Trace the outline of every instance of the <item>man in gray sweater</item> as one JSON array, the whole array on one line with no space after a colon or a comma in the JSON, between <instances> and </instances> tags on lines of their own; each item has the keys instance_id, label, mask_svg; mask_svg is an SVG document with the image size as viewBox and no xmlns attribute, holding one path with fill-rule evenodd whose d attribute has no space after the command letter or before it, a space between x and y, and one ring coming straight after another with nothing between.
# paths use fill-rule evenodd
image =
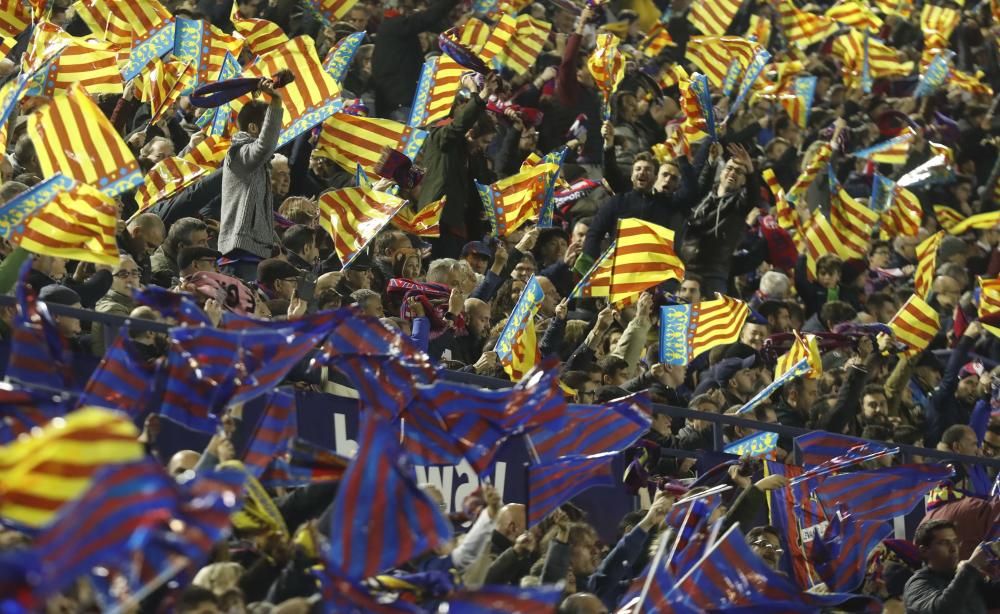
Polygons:
<instances>
[{"instance_id":1,"label":"man in gray sweater","mask_svg":"<svg viewBox=\"0 0 1000 614\"><path fill-rule=\"evenodd\" d=\"M274 89L272 80L264 79L259 90L270 97L270 103L255 100L245 105L238 114L237 123L240 131L234 135L222 168L221 218L218 242L218 249L231 263L227 265L226 272L248 281L255 280L258 262L271 256L273 246L277 240L273 225L274 208L270 172L270 162L275 151L282 122L283 109L281 95Z\"/></svg>"},{"instance_id":2,"label":"man in gray sweater","mask_svg":"<svg viewBox=\"0 0 1000 614\"><path fill-rule=\"evenodd\" d=\"M948 520L933 520L918 527L914 540L925 562L924 566L911 577L906 584L904 592L905 612L910 614L985 614L990 609L1000 607L1000 582L989 577L989 551L995 544L981 543L968 560L959 562L959 540L955 530L955 524Z\"/></svg>"}]
</instances>

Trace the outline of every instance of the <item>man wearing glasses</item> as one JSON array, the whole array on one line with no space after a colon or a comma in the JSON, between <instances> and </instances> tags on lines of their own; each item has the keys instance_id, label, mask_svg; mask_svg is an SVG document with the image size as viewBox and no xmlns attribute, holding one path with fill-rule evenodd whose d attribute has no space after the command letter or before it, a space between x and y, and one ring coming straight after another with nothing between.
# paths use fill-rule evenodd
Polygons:
<instances>
[{"instance_id":1,"label":"man wearing glasses","mask_svg":"<svg viewBox=\"0 0 1000 614\"><path fill-rule=\"evenodd\" d=\"M121 255L118 266L112 270L112 283L108 292L95 304L95 312L128 317L135 305L132 295L133 291L141 287L140 279L142 271L133 258L127 255ZM103 356L109 340L105 338L104 326L99 322L94 322L92 327L91 342L91 348L96 356Z\"/></svg>"}]
</instances>

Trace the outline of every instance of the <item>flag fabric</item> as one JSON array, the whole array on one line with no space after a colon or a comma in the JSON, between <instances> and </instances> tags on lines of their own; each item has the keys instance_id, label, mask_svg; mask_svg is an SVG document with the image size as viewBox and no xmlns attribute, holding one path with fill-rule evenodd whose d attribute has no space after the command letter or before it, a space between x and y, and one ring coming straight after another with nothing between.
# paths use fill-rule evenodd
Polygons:
<instances>
[{"instance_id":1,"label":"flag fabric","mask_svg":"<svg viewBox=\"0 0 1000 614\"><path fill-rule=\"evenodd\" d=\"M527 282L498 338L494 349L501 364L513 381L517 381L540 360L534 325L534 318L544 298L544 291L534 275Z\"/></svg>"},{"instance_id":2,"label":"flag fabric","mask_svg":"<svg viewBox=\"0 0 1000 614\"><path fill-rule=\"evenodd\" d=\"M728 117L732 117L738 109L747 98L754 87L762 71L769 62L771 58L771 54L765 49L760 49L755 52L751 61L747 66L740 84L736 99L730 107Z\"/></svg>"},{"instance_id":3,"label":"flag fabric","mask_svg":"<svg viewBox=\"0 0 1000 614\"><path fill-rule=\"evenodd\" d=\"M282 128L278 140L278 147L285 145L301 134L322 123L342 109L343 101L339 96L341 92L338 84L324 69L317 55L313 39L308 36L298 36L260 56L257 61L243 69L242 77L269 77L284 69L292 70L296 79L283 88L281 93L283 104ZM236 111L251 98L244 96L234 102L232 108ZM353 164L347 171L354 171Z\"/></svg>"},{"instance_id":4,"label":"flag fabric","mask_svg":"<svg viewBox=\"0 0 1000 614\"><path fill-rule=\"evenodd\" d=\"M413 210L413 205L408 204L400 209L392 220L392 225L405 232L424 238L434 238L440 236L440 220L446 197L427 205L418 211Z\"/></svg>"},{"instance_id":5,"label":"flag fabric","mask_svg":"<svg viewBox=\"0 0 1000 614\"><path fill-rule=\"evenodd\" d=\"M243 38L246 46L253 55L260 56L280 47L288 42L288 38L277 24L265 19L253 18L245 18L240 15L238 9L238 3L234 2L230 16L230 20L239 36Z\"/></svg>"},{"instance_id":6,"label":"flag fabric","mask_svg":"<svg viewBox=\"0 0 1000 614\"><path fill-rule=\"evenodd\" d=\"M834 514L824 533L814 528L814 536L810 544L809 555L817 572L830 591L839 592L854 591L862 582L865 575L867 559L872 550L884 539L892 533L892 526L887 522L857 520L849 515Z\"/></svg>"},{"instance_id":7,"label":"flag fabric","mask_svg":"<svg viewBox=\"0 0 1000 614\"><path fill-rule=\"evenodd\" d=\"M798 331L793 331L795 338L794 342L787 352L778 358L775 369L775 380L790 370L803 359L807 360L809 371L807 375L810 379L818 379L822 374L822 364L818 346L818 341L815 335L807 334L804 339L799 335Z\"/></svg>"},{"instance_id":8,"label":"flag fabric","mask_svg":"<svg viewBox=\"0 0 1000 614\"><path fill-rule=\"evenodd\" d=\"M694 3L688 14L688 21L703 34L720 36L725 34L742 4L743 0L701 0Z\"/></svg>"},{"instance_id":9,"label":"flag fabric","mask_svg":"<svg viewBox=\"0 0 1000 614\"><path fill-rule=\"evenodd\" d=\"M15 290L17 309L12 322L11 345L7 368L5 374L7 378L24 384L35 385L55 390L73 390L75 381L68 344L59 331L45 303L37 301L37 293L27 286L26 279L31 269L30 261L23 263Z\"/></svg>"},{"instance_id":10,"label":"flag fabric","mask_svg":"<svg viewBox=\"0 0 1000 614\"><path fill-rule=\"evenodd\" d=\"M61 396L48 393L17 389L9 384L0 385L0 446L12 443L20 436L30 433L32 429L44 427L51 419L64 416L68 407L67 400Z\"/></svg>"},{"instance_id":11,"label":"flag fabric","mask_svg":"<svg viewBox=\"0 0 1000 614\"><path fill-rule=\"evenodd\" d=\"M556 587L544 587L525 588L503 585L490 586L488 585L473 589L453 591L446 599L441 607L450 614L508 614L522 612L538 612L553 611L562 599L562 591Z\"/></svg>"},{"instance_id":12,"label":"flag fabric","mask_svg":"<svg viewBox=\"0 0 1000 614\"><path fill-rule=\"evenodd\" d=\"M851 472L825 478L815 489L815 494L820 503L828 510L840 508L860 519L887 521L910 512L929 490L938 482L953 477L953 469L942 465L932 464L928 465L903 465L864 471Z\"/></svg>"},{"instance_id":13,"label":"flag fabric","mask_svg":"<svg viewBox=\"0 0 1000 614\"><path fill-rule=\"evenodd\" d=\"M870 202L881 211L879 221L880 228L890 236L915 236L918 232L923 219L923 210L918 198L909 190L896 184L891 180L876 173L873 177L873 189ZM882 208L882 202L888 203Z\"/></svg>"},{"instance_id":14,"label":"flag fabric","mask_svg":"<svg viewBox=\"0 0 1000 614\"><path fill-rule=\"evenodd\" d=\"M813 432L795 437L794 442L800 464L808 469L820 465L835 458L846 456L851 449L861 445L869 444L869 450L876 451L889 451L887 447L874 444L867 440L846 435L822 431L813 431Z\"/></svg>"},{"instance_id":15,"label":"flag fabric","mask_svg":"<svg viewBox=\"0 0 1000 614\"><path fill-rule=\"evenodd\" d=\"M542 51L552 29L552 24L534 17L528 14L520 14L515 19L515 29L513 37L508 41L498 61L518 75L526 73L535 63Z\"/></svg>"},{"instance_id":16,"label":"flag fabric","mask_svg":"<svg viewBox=\"0 0 1000 614\"><path fill-rule=\"evenodd\" d=\"M295 396L285 391L277 390L271 394L264 412L249 440L249 444L244 453L242 461L250 474L259 479L272 459L282 454L288 447L296 433L296 411Z\"/></svg>"},{"instance_id":17,"label":"flag fabric","mask_svg":"<svg viewBox=\"0 0 1000 614\"><path fill-rule=\"evenodd\" d=\"M331 27L338 22L343 21L343 19L351 9L357 2L357 0L308 0L303 3L306 9L318 15L326 25Z\"/></svg>"},{"instance_id":18,"label":"flag fabric","mask_svg":"<svg viewBox=\"0 0 1000 614\"><path fill-rule=\"evenodd\" d=\"M123 329L108 348L97 367L91 375L80 397L79 405L91 405L109 408L124 412L134 419L138 419L150 406L160 369L160 363L147 363L137 352L127 330Z\"/></svg>"},{"instance_id":19,"label":"flag fabric","mask_svg":"<svg viewBox=\"0 0 1000 614\"><path fill-rule=\"evenodd\" d=\"M92 33L114 46L127 51L121 70L122 80L131 80L137 75L153 60L173 50L176 25L172 13L156 0L145 0L141 2L119 2L112 0L78 0L73 6L76 12L88 26Z\"/></svg>"},{"instance_id":20,"label":"flag fabric","mask_svg":"<svg viewBox=\"0 0 1000 614\"><path fill-rule=\"evenodd\" d=\"M289 442L287 455L274 458L261 477L260 482L268 488L294 488L320 482L340 481L349 463L348 459L301 438L294 438Z\"/></svg>"},{"instance_id":21,"label":"flag fabric","mask_svg":"<svg viewBox=\"0 0 1000 614\"><path fill-rule=\"evenodd\" d=\"M780 25L788 41L800 49L804 49L827 38L836 32L838 28L837 23L829 17L818 15L801 10L790 0L775 0L774 5L777 11Z\"/></svg>"},{"instance_id":22,"label":"flag fabric","mask_svg":"<svg viewBox=\"0 0 1000 614\"><path fill-rule=\"evenodd\" d=\"M327 563L350 579L361 580L398 565L450 540L452 535L450 524L443 516L437 505L418 487L410 460L398 443L396 433L383 421L372 415L363 415L358 441L358 452L344 476L333 503L330 527L330 546L327 552Z\"/></svg>"},{"instance_id":23,"label":"flag fabric","mask_svg":"<svg viewBox=\"0 0 1000 614\"><path fill-rule=\"evenodd\" d=\"M992 279L988 280L980 277L977 281L978 285L978 292L974 296L974 303L977 304L977 316L981 322L993 322L1000 313L1000 279ZM989 324L986 324L988 330L992 331L996 328Z\"/></svg>"},{"instance_id":24,"label":"flag fabric","mask_svg":"<svg viewBox=\"0 0 1000 614\"><path fill-rule=\"evenodd\" d=\"M625 74L625 57L618 48L619 38L609 33L599 33L595 49L587 61L587 67L603 97L604 103L603 117L605 121L610 120L611 104L611 98Z\"/></svg>"},{"instance_id":25,"label":"flag fabric","mask_svg":"<svg viewBox=\"0 0 1000 614\"><path fill-rule=\"evenodd\" d=\"M239 57L244 43L243 39L236 36L227 34L206 20L177 17L176 21L173 54L180 61L190 61L196 70L192 88L211 83L222 70L227 54L235 58ZM283 94L285 105L285 119L287 120L290 111L289 107L290 99ZM303 80L303 76L299 75L296 80L296 84ZM260 66L259 60L255 66ZM294 87L294 83L287 88Z\"/></svg>"},{"instance_id":26,"label":"flag fabric","mask_svg":"<svg viewBox=\"0 0 1000 614\"><path fill-rule=\"evenodd\" d=\"M615 480L611 472L611 461L618 451L585 456L581 455L565 456L551 462L534 464L529 467L527 473L527 481L528 497L526 502L528 527L534 526L565 502L584 491L594 487L615 485Z\"/></svg>"},{"instance_id":27,"label":"flag fabric","mask_svg":"<svg viewBox=\"0 0 1000 614\"><path fill-rule=\"evenodd\" d=\"M778 529L785 552L783 556L783 568L788 570L790 575L798 586L811 586L814 582L815 573L805 551L800 526L800 521L803 509L810 510L810 517L822 512L814 501L809 500L808 493L803 497L796 497L793 492L800 486L790 486L785 488L767 492L766 497L770 524ZM763 464L765 476L777 474L784 476L790 480L801 475L804 471L802 467L765 460ZM799 501L804 503L800 508Z\"/></svg>"},{"instance_id":28,"label":"flag fabric","mask_svg":"<svg viewBox=\"0 0 1000 614\"><path fill-rule=\"evenodd\" d=\"M343 81L358 50L366 36L366 32L355 32L336 42L331 48L323 62L323 68L338 86L342 86Z\"/></svg>"},{"instance_id":29,"label":"flag fabric","mask_svg":"<svg viewBox=\"0 0 1000 614\"><path fill-rule=\"evenodd\" d=\"M0 32L11 37L15 37L27 30L32 21L32 15L28 6L24 3L18 0L3 0L0 4Z\"/></svg>"},{"instance_id":30,"label":"flag fabric","mask_svg":"<svg viewBox=\"0 0 1000 614\"><path fill-rule=\"evenodd\" d=\"M682 280L684 276L684 266L674 251L674 234L672 230L637 218L619 219L615 250L613 257L611 284L609 291L610 302L614 304L638 295L644 290L670 279Z\"/></svg>"},{"instance_id":31,"label":"flag fabric","mask_svg":"<svg viewBox=\"0 0 1000 614\"><path fill-rule=\"evenodd\" d=\"M344 614L345 612L353 614L421 614L424 610L400 599L389 603L382 603L373 596L366 587L358 582L345 578L344 574L328 565L324 565L322 569L312 571L313 575L318 578L322 596L323 611L327 614Z\"/></svg>"},{"instance_id":32,"label":"flag fabric","mask_svg":"<svg viewBox=\"0 0 1000 614\"><path fill-rule=\"evenodd\" d=\"M70 87L66 96L58 96L28 117L28 133L34 141L40 167L47 177L62 173L74 180L95 186L107 196L114 197L141 184L139 167L133 155L117 132L97 106L79 86Z\"/></svg>"},{"instance_id":33,"label":"flag fabric","mask_svg":"<svg viewBox=\"0 0 1000 614\"><path fill-rule=\"evenodd\" d=\"M614 240L583 276L568 297L572 299L595 297L604 297L609 296L611 281L611 273L613 262L613 256L616 245Z\"/></svg>"},{"instance_id":34,"label":"flag fabric","mask_svg":"<svg viewBox=\"0 0 1000 614\"><path fill-rule=\"evenodd\" d=\"M845 25L863 31L868 30L876 33L882 29L884 22L875 14L870 6L862 0L841 0L825 11L825 16Z\"/></svg>"},{"instance_id":35,"label":"flag fabric","mask_svg":"<svg viewBox=\"0 0 1000 614\"><path fill-rule=\"evenodd\" d=\"M921 76L913 95L915 98L919 98L930 95L942 87L949 79L951 70L948 53L939 53L930 62Z\"/></svg>"},{"instance_id":36,"label":"flag fabric","mask_svg":"<svg viewBox=\"0 0 1000 614\"><path fill-rule=\"evenodd\" d=\"M467 71L448 55L444 54L427 59L424 63L414 96L410 115L407 121L407 125L414 128L431 125L449 116L456 96L461 88L461 77Z\"/></svg>"},{"instance_id":37,"label":"flag fabric","mask_svg":"<svg viewBox=\"0 0 1000 614\"><path fill-rule=\"evenodd\" d=\"M777 433L765 432L762 432L739 439L729 444L722 450L726 453L742 457L757 458L766 458L770 460L777 460L775 455L778 441L778 437Z\"/></svg>"},{"instance_id":38,"label":"flag fabric","mask_svg":"<svg viewBox=\"0 0 1000 614\"><path fill-rule=\"evenodd\" d=\"M329 234L332 239L336 253L342 264L343 268L347 268L354 259L407 202L387 193L361 187L355 187L325 192L319 198L320 224Z\"/></svg>"},{"instance_id":39,"label":"flag fabric","mask_svg":"<svg viewBox=\"0 0 1000 614\"><path fill-rule=\"evenodd\" d=\"M41 57L51 46L64 46L63 51L45 70L32 80L32 85L26 90L25 95L52 98L55 94L65 92L75 84L92 96L103 94L121 94L123 90L123 81L118 65L118 51L110 44L72 36L50 22L43 21L35 26L29 46L28 65L32 65L34 58Z\"/></svg>"},{"instance_id":40,"label":"flag fabric","mask_svg":"<svg viewBox=\"0 0 1000 614\"><path fill-rule=\"evenodd\" d=\"M650 400L645 392L630 395L601 406L581 405L569 405L564 419L577 427L570 429L563 429L561 420L559 426L544 424L530 436L536 454L541 462L554 461L560 457L576 454L589 455L626 449L648 431L651 423L650 413Z\"/></svg>"},{"instance_id":41,"label":"flag fabric","mask_svg":"<svg viewBox=\"0 0 1000 614\"><path fill-rule=\"evenodd\" d=\"M965 219L961 214L951 207L944 205L933 205L934 215L938 222L940 227L952 234L952 229Z\"/></svg>"},{"instance_id":42,"label":"flag fabric","mask_svg":"<svg viewBox=\"0 0 1000 614\"><path fill-rule=\"evenodd\" d=\"M793 379L806 375L811 372L812 368L809 363L809 358L803 358L780 376L776 378L769 384L762 389L734 413L738 415L747 413L751 411L758 405L764 401L779 388Z\"/></svg>"},{"instance_id":43,"label":"flag fabric","mask_svg":"<svg viewBox=\"0 0 1000 614\"><path fill-rule=\"evenodd\" d=\"M137 440L138 432L130 420L121 414L100 408L86 407L67 414L63 420L50 423L30 436L0 448L0 477L4 484L4 495L0 500L0 518L23 527L39 528L50 523L62 506L76 499L90 487L97 472L107 465L135 461L145 456L142 446Z\"/></svg>"},{"instance_id":44,"label":"flag fabric","mask_svg":"<svg viewBox=\"0 0 1000 614\"><path fill-rule=\"evenodd\" d=\"M692 121L700 130L699 118L704 125L704 131L713 142L718 140L714 110L711 99L711 94L707 77L696 72L692 77L688 89L688 96L682 96L686 118L684 122L685 130ZM696 134L691 134L691 130L686 130L689 142L695 142L701 139ZM689 101L693 101L695 104L693 108Z\"/></svg>"},{"instance_id":45,"label":"flag fabric","mask_svg":"<svg viewBox=\"0 0 1000 614\"><path fill-rule=\"evenodd\" d=\"M907 346L906 354L911 357L925 350L939 331L940 323L938 312L917 294L910 296L904 304L888 323L893 332L894 338Z\"/></svg>"},{"instance_id":46,"label":"flag fabric","mask_svg":"<svg viewBox=\"0 0 1000 614\"><path fill-rule=\"evenodd\" d=\"M547 189L559 172L559 165L551 163L543 163L528 168L489 185L484 185L476 182L476 187L491 224L495 236L504 238L530 220L537 219L544 208Z\"/></svg>"},{"instance_id":47,"label":"flag fabric","mask_svg":"<svg viewBox=\"0 0 1000 614\"><path fill-rule=\"evenodd\" d=\"M208 315L198 306L193 295L169 291L156 285L151 285L133 292L133 298L137 305L144 305L152 308L164 318L176 321L179 325L194 326L213 326L212 322Z\"/></svg>"},{"instance_id":48,"label":"flag fabric","mask_svg":"<svg viewBox=\"0 0 1000 614\"><path fill-rule=\"evenodd\" d=\"M724 296L718 298L693 304L668 305L661 307L660 320L660 363L672 365L685 365L701 354L717 346L735 343L749 314L750 310L745 302Z\"/></svg>"},{"instance_id":49,"label":"flag fabric","mask_svg":"<svg viewBox=\"0 0 1000 614\"><path fill-rule=\"evenodd\" d=\"M918 261L914 277L914 283L915 295L923 299L928 296L937 266L937 252L944 235L944 231L940 231L926 239L917 246L916 251Z\"/></svg>"},{"instance_id":50,"label":"flag fabric","mask_svg":"<svg viewBox=\"0 0 1000 614\"><path fill-rule=\"evenodd\" d=\"M159 59L155 59L152 64L146 76L145 84L146 88L144 102L150 104L151 110L150 123L156 123L166 113L170 111L175 102L179 99L181 92L188 89L193 81L195 70L191 62L174 61L165 63Z\"/></svg>"},{"instance_id":51,"label":"flag fabric","mask_svg":"<svg viewBox=\"0 0 1000 614\"><path fill-rule=\"evenodd\" d=\"M746 69L751 63L756 54L763 49L758 43L734 36L696 36L691 38L686 49L686 59L707 76L714 87L722 88L726 82L726 78L734 61L738 64L738 73Z\"/></svg>"},{"instance_id":52,"label":"flag fabric","mask_svg":"<svg viewBox=\"0 0 1000 614\"><path fill-rule=\"evenodd\" d=\"M961 90L975 95L993 97L994 93L992 88L987 84L983 82L985 75L982 71L977 71L973 74L965 72L953 67L950 74L950 78L948 83L949 87Z\"/></svg>"},{"instance_id":53,"label":"flag fabric","mask_svg":"<svg viewBox=\"0 0 1000 614\"><path fill-rule=\"evenodd\" d=\"M229 101L213 109L206 109L195 121L196 125L203 129L209 137L226 137L231 136L235 123L236 114L233 110L234 106L239 101ZM219 71L217 81L223 81L237 77L243 69L231 54L226 53Z\"/></svg>"},{"instance_id":54,"label":"flag fabric","mask_svg":"<svg viewBox=\"0 0 1000 614\"><path fill-rule=\"evenodd\" d=\"M569 152L568 148L564 146L551 151L542 158L532 151L522 163L521 172L544 165L547 170L545 177L541 209L538 216L537 226L541 228L551 228L553 223L555 204L554 196L556 188L568 189L569 185L560 177L564 161ZM555 170L551 169L548 165L556 165Z\"/></svg>"},{"instance_id":55,"label":"flag fabric","mask_svg":"<svg viewBox=\"0 0 1000 614\"><path fill-rule=\"evenodd\" d=\"M652 58L656 58L666 47L676 47L676 43L672 39L665 25L661 22L656 22L646 33L643 39L639 44L638 48L645 56Z\"/></svg>"},{"instance_id":56,"label":"flag fabric","mask_svg":"<svg viewBox=\"0 0 1000 614\"><path fill-rule=\"evenodd\" d=\"M959 11L954 9L928 3L925 3L921 12L920 19L921 30L925 33L932 31L937 33L945 39L950 39L951 35L961 20L961 15Z\"/></svg>"},{"instance_id":57,"label":"flag fabric","mask_svg":"<svg viewBox=\"0 0 1000 614\"><path fill-rule=\"evenodd\" d=\"M827 254L834 254L845 260L861 256L855 250L851 248L840 239L836 230L821 212L816 211L806 226L804 234L805 251L807 259L807 271L811 277L815 278L816 270L815 266L820 257Z\"/></svg>"},{"instance_id":58,"label":"flag fabric","mask_svg":"<svg viewBox=\"0 0 1000 614\"><path fill-rule=\"evenodd\" d=\"M909 154L909 150L915 136L913 130L907 129L900 135L855 152L850 155L875 162L897 165L904 164Z\"/></svg>"},{"instance_id":59,"label":"flag fabric","mask_svg":"<svg viewBox=\"0 0 1000 614\"><path fill-rule=\"evenodd\" d=\"M972 229L981 230L993 229L1000 225L1000 211L989 212L976 214L962 220L954 225L948 230L949 234L956 235L960 235L965 233Z\"/></svg>"},{"instance_id":60,"label":"flag fabric","mask_svg":"<svg viewBox=\"0 0 1000 614\"><path fill-rule=\"evenodd\" d=\"M832 149L828 143L822 143L797 178L795 183L786 195L787 200L792 203L796 203L800 197L804 196L809 187L819 174L823 171L828 170L830 159L832 155Z\"/></svg>"},{"instance_id":61,"label":"flag fabric","mask_svg":"<svg viewBox=\"0 0 1000 614\"><path fill-rule=\"evenodd\" d=\"M868 87L871 79L886 77L909 75L913 68L913 61L904 61L904 57L899 51L867 33L852 29L833 40L832 52L844 62L843 70L845 81L851 87ZM865 83L866 78L869 82Z\"/></svg>"},{"instance_id":62,"label":"flag fabric","mask_svg":"<svg viewBox=\"0 0 1000 614\"><path fill-rule=\"evenodd\" d=\"M317 155L331 159L349 172L354 172L359 164L368 175L375 175L375 167L385 147L402 153L412 160L415 159L428 135L427 131L411 127L391 120L353 116L341 113L336 113L324 122L317 146Z\"/></svg>"}]
</instances>

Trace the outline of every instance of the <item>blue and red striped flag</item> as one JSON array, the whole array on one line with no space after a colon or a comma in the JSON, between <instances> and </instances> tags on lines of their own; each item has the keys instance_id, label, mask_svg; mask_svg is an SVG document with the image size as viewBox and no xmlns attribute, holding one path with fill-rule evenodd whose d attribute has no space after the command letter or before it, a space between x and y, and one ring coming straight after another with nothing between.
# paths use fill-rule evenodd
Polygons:
<instances>
[{"instance_id":1,"label":"blue and red striped flag","mask_svg":"<svg viewBox=\"0 0 1000 614\"><path fill-rule=\"evenodd\" d=\"M888 447L855 437L823 431L815 431L810 433L796 437L794 442L798 455L798 460L801 465L807 468L815 467L838 457L847 457L851 449L867 443L869 452L888 451Z\"/></svg>"},{"instance_id":2,"label":"blue and red striped flag","mask_svg":"<svg viewBox=\"0 0 1000 614\"><path fill-rule=\"evenodd\" d=\"M119 410L135 418L150 408L159 376L162 372L163 361L149 363L137 354L127 330L123 329L106 352L98 366L91 375L80 397L78 407L93 405Z\"/></svg>"},{"instance_id":3,"label":"blue and red striped flag","mask_svg":"<svg viewBox=\"0 0 1000 614\"><path fill-rule=\"evenodd\" d=\"M815 490L815 494L821 504L828 509L836 509L840 504L845 511L860 519L871 520L888 520L909 513L932 487L938 482L953 477L954 472L951 468L938 464L921 465L911 464L843 474L826 478Z\"/></svg>"},{"instance_id":4,"label":"blue and red striped flag","mask_svg":"<svg viewBox=\"0 0 1000 614\"><path fill-rule=\"evenodd\" d=\"M283 454L296 434L296 408L295 397L288 392L277 390L271 394L268 404L255 429L243 457L243 463L254 478L259 478L274 458Z\"/></svg>"},{"instance_id":5,"label":"blue and red striped flag","mask_svg":"<svg viewBox=\"0 0 1000 614\"><path fill-rule=\"evenodd\" d=\"M814 572L804 550L800 527L800 519L805 512L812 518L821 517L823 513L818 503L810 499L806 481L766 493L768 504L770 524L778 530L784 544L783 567L789 571L790 575L799 586L811 586ZM800 476L804 471L801 467L765 460L763 463L765 476L775 474L782 475L790 479Z\"/></svg>"},{"instance_id":6,"label":"blue and red striped flag","mask_svg":"<svg viewBox=\"0 0 1000 614\"><path fill-rule=\"evenodd\" d=\"M297 487L319 482L340 481L349 463L349 459L341 456L332 451L303 439L295 438L291 443L288 453L284 457L280 456L274 459L261 478L262 484L269 487Z\"/></svg>"},{"instance_id":7,"label":"blue and red striped flag","mask_svg":"<svg viewBox=\"0 0 1000 614\"><path fill-rule=\"evenodd\" d=\"M42 386L58 390L75 390L75 380L70 363L68 344L59 332L54 320L44 303L37 300L37 289L33 290L27 286L26 279L31 270L31 258L22 265L16 291L17 308L12 323L10 356L5 375L10 379L32 385Z\"/></svg>"},{"instance_id":8,"label":"blue and red striped flag","mask_svg":"<svg viewBox=\"0 0 1000 614\"><path fill-rule=\"evenodd\" d=\"M547 462L566 455L579 454L587 455L626 449L649 430L651 422L649 414L650 401L647 392L640 392L600 406L580 405L569 405L565 412L566 420L552 425L543 425L531 434L532 443L540 461ZM571 424L574 428L564 428L566 423Z\"/></svg>"},{"instance_id":9,"label":"blue and red striped flag","mask_svg":"<svg viewBox=\"0 0 1000 614\"><path fill-rule=\"evenodd\" d=\"M358 580L372 576L409 560L452 539L452 528L437 506L416 484L414 470L409 457L400 447L396 433L388 424L373 414L365 414L358 439L359 449L341 483L332 509L327 563L350 579Z\"/></svg>"},{"instance_id":10,"label":"blue and red striped flag","mask_svg":"<svg viewBox=\"0 0 1000 614\"><path fill-rule=\"evenodd\" d=\"M887 522L858 520L849 515L834 514L822 535L817 528L808 549L811 562L828 589L835 592L845 592L852 591L860 585L864 578L868 556L876 545L892 533L892 526Z\"/></svg>"},{"instance_id":11,"label":"blue and red striped flag","mask_svg":"<svg viewBox=\"0 0 1000 614\"><path fill-rule=\"evenodd\" d=\"M213 326L211 320L197 304L192 295L172 292L157 286L150 285L134 292L133 297L137 305L145 305L157 311L162 317L175 320L179 325L198 326Z\"/></svg>"},{"instance_id":12,"label":"blue and red striped flag","mask_svg":"<svg viewBox=\"0 0 1000 614\"><path fill-rule=\"evenodd\" d=\"M325 565L323 569L312 571L320 585L323 610L326 614L421 614L424 610L402 600L397 600L390 603L381 603L364 587L360 584L347 578L329 565Z\"/></svg>"},{"instance_id":13,"label":"blue and red striped flag","mask_svg":"<svg viewBox=\"0 0 1000 614\"><path fill-rule=\"evenodd\" d=\"M526 504L529 528L535 525L568 500L586 490L600 486L614 486L616 482L611 471L611 461L618 452L609 452L600 454L585 456L579 455L563 457L553 462L533 465L528 468L528 500Z\"/></svg>"},{"instance_id":14,"label":"blue and red striped flag","mask_svg":"<svg viewBox=\"0 0 1000 614\"><path fill-rule=\"evenodd\" d=\"M456 591L450 594L444 603L448 614L508 614L522 612L540 612L553 611L562 598L562 590L554 586L525 588L502 585L495 586L483 586L477 589Z\"/></svg>"},{"instance_id":15,"label":"blue and red striped flag","mask_svg":"<svg viewBox=\"0 0 1000 614\"><path fill-rule=\"evenodd\" d=\"M15 389L3 383L0 387L0 445L5 445L12 442L21 435L28 433L34 428L41 428L53 418L64 416L68 409L67 399L53 394L37 391Z\"/></svg>"}]
</instances>

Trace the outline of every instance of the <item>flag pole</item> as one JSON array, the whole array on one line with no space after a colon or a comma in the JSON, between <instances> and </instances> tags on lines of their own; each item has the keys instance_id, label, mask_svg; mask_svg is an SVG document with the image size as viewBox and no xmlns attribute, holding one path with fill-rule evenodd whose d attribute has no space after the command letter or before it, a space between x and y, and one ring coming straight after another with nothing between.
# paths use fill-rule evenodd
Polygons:
<instances>
[{"instance_id":1,"label":"flag pole","mask_svg":"<svg viewBox=\"0 0 1000 614\"><path fill-rule=\"evenodd\" d=\"M127 597L124 602L119 604L110 610L107 614L122 614L133 606L140 603L187 566L191 562L187 559L183 558L173 563L149 582L144 585L134 594Z\"/></svg>"}]
</instances>

